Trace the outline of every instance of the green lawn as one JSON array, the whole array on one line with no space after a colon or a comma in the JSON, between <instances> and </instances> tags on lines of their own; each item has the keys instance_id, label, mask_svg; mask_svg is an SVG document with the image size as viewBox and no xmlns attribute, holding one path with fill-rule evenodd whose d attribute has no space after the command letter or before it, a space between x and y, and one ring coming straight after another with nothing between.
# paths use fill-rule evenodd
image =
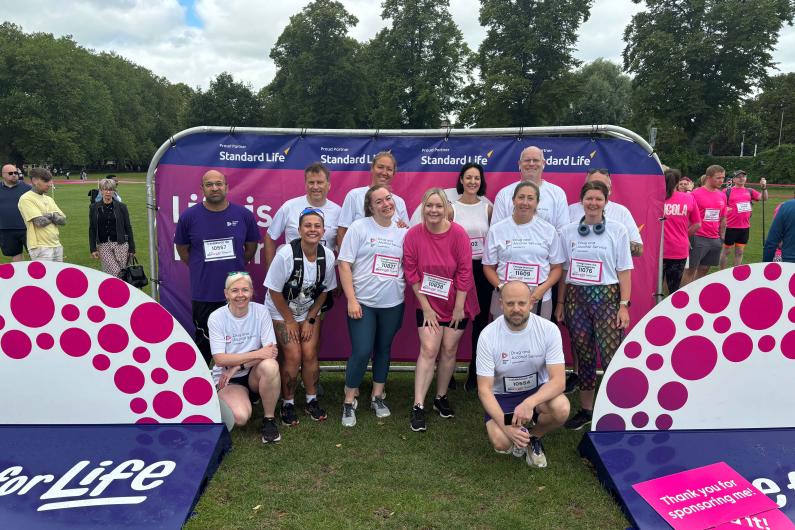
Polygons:
<instances>
[{"instance_id":1,"label":"green lawn","mask_svg":"<svg viewBox=\"0 0 795 530\"><path fill-rule=\"evenodd\" d=\"M209 528L520 528L557 529L626 528L627 522L612 499L599 484L591 468L575 452L583 433L562 431L544 437L550 468L535 471L511 456L497 455L490 448L484 432L481 407L475 395L451 390L450 398L458 417L447 421L430 414L427 433L412 433L407 425L413 390L413 373L390 374L387 400L393 411L392 417L379 421L362 404L355 429L343 429L340 424L343 378L342 373L323 373L322 381L327 394L322 400L329 413L329 421L318 424L301 415L301 425L290 429L281 427L283 442L276 446L262 446L259 435L261 410L255 412L255 420L244 428L232 432L234 447L214 476L186 528L192 529ZM57 183L55 199L69 219L61 234L67 261L98 268L100 264L89 256L87 238L88 192L98 176L86 183ZM144 174L119 174L121 195L130 208L139 257L149 273ZM758 261L761 257L761 205L756 205L746 262ZM768 227L775 204L792 196L792 190L773 190L766 206L766 223ZM299 393L299 408L303 408L303 396ZM370 387L363 387L362 394L368 395Z\"/></svg>"}]
</instances>

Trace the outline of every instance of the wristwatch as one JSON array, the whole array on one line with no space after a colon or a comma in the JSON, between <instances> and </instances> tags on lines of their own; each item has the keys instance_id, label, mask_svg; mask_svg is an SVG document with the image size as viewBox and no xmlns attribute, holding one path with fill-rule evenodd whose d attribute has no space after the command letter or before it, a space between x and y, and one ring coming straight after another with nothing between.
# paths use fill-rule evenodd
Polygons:
<instances>
[{"instance_id":1,"label":"wristwatch","mask_svg":"<svg viewBox=\"0 0 795 530\"><path fill-rule=\"evenodd\" d=\"M629 300L621 300L620 303L620 305L626 306L627 308L631 307L631 301Z\"/></svg>"},{"instance_id":2,"label":"wristwatch","mask_svg":"<svg viewBox=\"0 0 795 530\"><path fill-rule=\"evenodd\" d=\"M316 319L315 317L311 317L307 319L307 320L310 325L314 325L316 323Z\"/></svg>"},{"instance_id":3,"label":"wristwatch","mask_svg":"<svg viewBox=\"0 0 795 530\"><path fill-rule=\"evenodd\" d=\"M501 292L501 289L506 285L504 284L506 283L502 282L498 284L497 289L498 292Z\"/></svg>"}]
</instances>

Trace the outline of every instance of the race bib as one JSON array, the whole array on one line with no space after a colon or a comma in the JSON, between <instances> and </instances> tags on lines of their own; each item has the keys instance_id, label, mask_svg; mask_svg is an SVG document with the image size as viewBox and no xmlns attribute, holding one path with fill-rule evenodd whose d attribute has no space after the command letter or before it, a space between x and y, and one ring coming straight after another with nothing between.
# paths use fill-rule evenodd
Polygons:
<instances>
[{"instance_id":1,"label":"race bib","mask_svg":"<svg viewBox=\"0 0 795 530\"><path fill-rule=\"evenodd\" d=\"M602 270L603 264L601 261L572 258L569 271L569 278L589 283L600 283L602 278Z\"/></svg>"},{"instance_id":2,"label":"race bib","mask_svg":"<svg viewBox=\"0 0 795 530\"><path fill-rule=\"evenodd\" d=\"M505 276L504 280L507 282L517 280L533 286L538 285L539 281L539 276L540 266L537 264L507 262Z\"/></svg>"},{"instance_id":3,"label":"race bib","mask_svg":"<svg viewBox=\"0 0 795 530\"><path fill-rule=\"evenodd\" d=\"M399 274L400 258L384 255L376 254L373 260L372 273L376 275L397 278Z\"/></svg>"},{"instance_id":4,"label":"race bib","mask_svg":"<svg viewBox=\"0 0 795 530\"><path fill-rule=\"evenodd\" d=\"M720 209L706 208L704 215L704 222L718 222L720 218Z\"/></svg>"},{"instance_id":5,"label":"race bib","mask_svg":"<svg viewBox=\"0 0 795 530\"><path fill-rule=\"evenodd\" d=\"M449 292L452 285L452 279L449 279L424 273L419 291L420 293L445 300L448 300L449 296Z\"/></svg>"},{"instance_id":6,"label":"race bib","mask_svg":"<svg viewBox=\"0 0 795 530\"><path fill-rule=\"evenodd\" d=\"M473 258L482 257L484 250L484 237L471 237L470 240L472 254Z\"/></svg>"},{"instance_id":7,"label":"race bib","mask_svg":"<svg viewBox=\"0 0 795 530\"><path fill-rule=\"evenodd\" d=\"M234 243L232 238L222 238L224 239L206 240L204 242L204 247L205 261L208 262L231 259L235 259Z\"/></svg>"},{"instance_id":8,"label":"race bib","mask_svg":"<svg viewBox=\"0 0 795 530\"><path fill-rule=\"evenodd\" d=\"M509 377L507 376L503 377L505 392L524 392L534 390L538 385L538 377L537 373L516 377Z\"/></svg>"},{"instance_id":9,"label":"race bib","mask_svg":"<svg viewBox=\"0 0 795 530\"><path fill-rule=\"evenodd\" d=\"M752 207L750 202L746 201L744 202L740 202L736 204L737 212L740 213L752 212Z\"/></svg>"}]
</instances>

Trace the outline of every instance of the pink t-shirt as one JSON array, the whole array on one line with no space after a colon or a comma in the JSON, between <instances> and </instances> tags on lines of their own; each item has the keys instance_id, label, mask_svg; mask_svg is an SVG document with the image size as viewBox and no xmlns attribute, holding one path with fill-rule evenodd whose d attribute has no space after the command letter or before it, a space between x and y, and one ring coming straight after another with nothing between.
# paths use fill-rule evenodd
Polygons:
<instances>
[{"instance_id":1,"label":"pink t-shirt","mask_svg":"<svg viewBox=\"0 0 795 530\"><path fill-rule=\"evenodd\" d=\"M464 310L466 317L471 319L479 313L479 308L472 270L472 254L469 236L464 228L453 222L449 231L439 234L428 232L423 223L410 228L404 240L403 266L406 282L411 285L419 283L439 321L451 321L457 291L467 292Z\"/></svg>"},{"instance_id":2,"label":"pink t-shirt","mask_svg":"<svg viewBox=\"0 0 795 530\"><path fill-rule=\"evenodd\" d=\"M752 209L751 202L760 200L761 194L756 190L743 187L733 187L729 196L729 203L727 206L727 228L749 228Z\"/></svg>"},{"instance_id":3,"label":"pink t-shirt","mask_svg":"<svg viewBox=\"0 0 795 530\"><path fill-rule=\"evenodd\" d=\"M726 196L724 191L719 189L711 192L702 186L691 192L697 203L701 217L701 226L695 235L706 238L717 239L720 237L720 219L726 216Z\"/></svg>"},{"instance_id":4,"label":"pink t-shirt","mask_svg":"<svg viewBox=\"0 0 795 530\"><path fill-rule=\"evenodd\" d=\"M692 193L686 193L674 191L671 196L664 204L664 215L666 219L664 225L664 249L663 258L668 259L684 259L688 257L689 249L688 229L692 225L700 223L701 219L700 212Z\"/></svg>"}]
</instances>

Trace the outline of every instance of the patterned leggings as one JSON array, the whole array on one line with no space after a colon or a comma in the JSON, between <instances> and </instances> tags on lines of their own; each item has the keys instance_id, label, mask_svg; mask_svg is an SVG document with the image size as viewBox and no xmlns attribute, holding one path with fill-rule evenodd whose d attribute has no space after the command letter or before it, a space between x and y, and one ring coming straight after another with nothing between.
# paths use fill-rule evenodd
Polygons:
<instances>
[{"instance_id":1,"label":"patterned leggings","mask_svg":"<svg viewBox=\"0 0 795 530\"><path fill-rule=\"evenodd\" d=\"M594 286L567 285L564 307L565 320L570 335L573 352L579 358L579 386L581 390L594 390L596 385L596 359L597 347L601 354L602 369L606 369L623 338L623 330L615 328L615 321L619 306L620 297L619 284Z\"/></svg>"},{"instance_id":2,"label":"patterned leggings","mask_svg":"<svg viewBox=\"0 0 795 530\"><path fill-rule=\"evenodd\" d=\"M102 270L108 274L118 277L122 268L126 267L129 253L128 243L106 242L97 244L96 248L99 254L102 266Z\"/></svg>"}]
</instances>

